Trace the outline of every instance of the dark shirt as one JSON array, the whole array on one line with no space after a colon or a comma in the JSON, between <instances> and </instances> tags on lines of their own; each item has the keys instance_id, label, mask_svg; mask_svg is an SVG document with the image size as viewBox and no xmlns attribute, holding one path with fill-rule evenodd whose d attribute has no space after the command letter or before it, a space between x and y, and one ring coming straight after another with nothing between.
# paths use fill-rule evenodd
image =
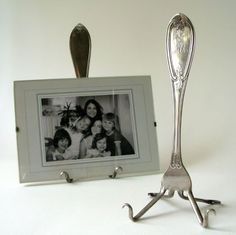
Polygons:
<instances>
[{"instance_id":1,"label":"dark shirt","mask_svg":"<svg viewBox=\"0 0 236 235\"><path fill-rule=\"evenodd\" d=\"M133 148L127 139L120 133L116 130L114 130L114 132L110 135L108 136L107 134L107 150L111 152L111 156L117 156L116 149L115 141L120 141L121 155L127 155L134 154L134 150Z\"/></svg>"}]
</instances>

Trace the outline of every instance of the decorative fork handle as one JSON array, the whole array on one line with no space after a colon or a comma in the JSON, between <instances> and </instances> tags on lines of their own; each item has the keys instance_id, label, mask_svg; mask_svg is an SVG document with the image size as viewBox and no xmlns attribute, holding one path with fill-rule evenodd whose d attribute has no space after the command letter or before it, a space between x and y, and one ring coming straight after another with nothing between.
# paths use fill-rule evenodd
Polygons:
<instances>
[{"instance_id":1,"label":"decorative fork handle","mask_svg":"<svg viewBox=\"0 0 236 235\"><path fill-rule=\"evenodd\" d=\"M76 75L77 78L88 77L89 72L89 68L91 51L91 40L90 35L87 29L83 24L80 23L76 25L76 26L72 31L70 37L70 49Z\"/></svg>"},{"instance_id":2,"label":"decorative fork handle","mask_svg":"<svg viewBox=\"0 0 236 235\"><path fill-rule=\"evenodd\" d=\"M174 132L173 147L170 166L172 168L180 168L183 166L181 154L181 125L182 119L183 101L189 73L192 61L194 45L194 30L193 26L191 22L185 15L181 14L177 14L171 21L168 26L167 33L166 41L167 57L171 77L173 93L174 103Z\"/></svg>"},{"instance_id":3,"label":"decorative fork handle","mask_svg":"<svg viewBox=\"0 0 236 235\"><path fill-rule=\"evenodd\" d=\"M173 146L170 166L173 168L180 168L183 166L181 152L181 131L182 115L183 105L184 95L187 83L187 79L184 80L186 81L181 81L181 87L179 87L179 81L177 80L172 80L173 97L174 101L174 129Z\"/></svg>"}]
</instances>

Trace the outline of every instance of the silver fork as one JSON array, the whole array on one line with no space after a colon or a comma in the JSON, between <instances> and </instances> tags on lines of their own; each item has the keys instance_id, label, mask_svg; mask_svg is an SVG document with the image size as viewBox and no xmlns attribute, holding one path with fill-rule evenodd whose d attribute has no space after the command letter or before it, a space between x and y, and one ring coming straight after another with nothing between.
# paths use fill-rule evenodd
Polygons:
<instances>
[{"instance_id":1,"label":"silver fork","mask_svg":"<svg viewBox=\"0 0 236 235\"><path fill-rule=\"evenodd\" d=\"M170 164L162 179L160 193L149 193L153 198L137 215L133 216L133 209L130 204L126 203L123 207L129 207L129 217L132 221L136 221L146 213L160 198L165 197L169 198L173 197L175 192L178 192L179 196L185 200L189 200L200 224L204 227L208 227L208 216L209 212L215 213L215 209L210 209L202 214L197 204L197 201L207 203L212 205L221 203L220 201L208 199L194 198L192 191L192 183L189 175L182 162L181 149L181 129L182 115L184 95L186 87L193 56L195 39L194 29L190 20L183 14L176 14L171 20L168 26L166 41L166 45L168 64L171 76L171 82L173 91L174 105L174 132L173 147ZM187 196L183 193L186 192Z\"/></svg>"}]
</instances>

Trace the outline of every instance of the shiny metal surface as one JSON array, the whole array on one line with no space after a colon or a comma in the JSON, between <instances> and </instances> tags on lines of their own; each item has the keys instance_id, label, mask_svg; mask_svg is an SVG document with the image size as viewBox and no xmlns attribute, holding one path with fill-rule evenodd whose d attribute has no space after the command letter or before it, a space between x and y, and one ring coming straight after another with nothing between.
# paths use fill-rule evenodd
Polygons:
<instances>
[{"instance_id":1,"label":"shiny metal surface","mask_svg":"<svg viewBox=\"0 0 236 235\"><path fill-rule=\"evenodd\" d=\"M60 176L64 176L67 182L68 183L72 183L73 181L72 177L71 179L70 177L68 173L69 172L63 171L60 173Z\"/></svg>"},{"instance_id":2,"label":"shiny metal surface","mask_svg":"<svg viewBox=\"0 0 236 235\"><path fill-rule=\"evenodd\" d=\"M149 193L153 198L137 215L133 216L133 209L130 204L126 203L124 206L128 207L129 211L129 216L132 221L136 221L152 207L160 198L164 197L169 198L173 197L174 193L178 192L179 196L185 200L189 200L200 224L204 227L208 227L208 215L210 211L215 213L215 209L209 209L203 215L201 212L196 201L207 203L212 205L221 203L220 201L207 199L194 198L192 191L192 183L189 175L182 162L181 149L181 128L183 105L184 96L194 51L195 37L193 25L189 19L183 14L176 14L171 20L168 26L167 32L166 43L167 58L171 79L174 103L174 131L173 146L170 165L166 172L164 174L162 180L160 193ZM186 191L187 196L183 195ZM166 191L168 195L165 195Z\"/></svg>"},{"instance_id":3,"label":"shiny metal surface","mask_svg":"<svg viewBox=\"0 0 236 235\"><path fill-rule=\"evenodd\" d=\"M70 49L76 75L77 78L86 77L88 77L89 73L89 67L91 51L91 40L90 35L87 29L83 24L79 23L72 31L70 37Z\"/></svg>"},{"instance_id":4,"label":"shiny metal surface","mask_svg":"<svg viewBox=\"0 0 236 235\"><path fill-rule=\"evenodd\" d=\"M121 173L123 170L124 169L120 166L116 166L118 167L115 167L115 169L112 175L109 175L109 178L115 179L117 176L117 174Z\"/></svg>"},{"instance_id":5,"label":"shiny metal surface","mask_svg":"<svg viewBox=\"0 0 236 235\"><path fill-rule=\"evenodd\" d=\"M174 16L168 26L167 32L166 43L166 47L168 64L171 77L171 81L172 85L174 102L174 140L171 161L171 168L182 168L181 149L181 125L182 119L183 101L189 73L192 61L194 50L194 44L195 40L194 29L190 21L184 14L179 14Z\"/></svg>"}]
</instances>

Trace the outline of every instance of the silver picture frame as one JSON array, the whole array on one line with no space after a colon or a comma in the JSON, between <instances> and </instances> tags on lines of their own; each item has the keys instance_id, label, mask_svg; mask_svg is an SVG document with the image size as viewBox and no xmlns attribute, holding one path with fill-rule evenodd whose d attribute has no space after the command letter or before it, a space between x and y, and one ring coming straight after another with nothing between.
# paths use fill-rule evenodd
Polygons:
<instances>
[{"instance_id":1,"label":"silver picture frame","mask_svg":"<svg viewBox=\"0 0 236 235\"><path fill-rule=\"evenodd\" d=\"M151 76L128 76L126 77L100 77L85 79L54 79L19 81L14 82L15 107L19 173L20 183L24 183L57 180L61 179L61 173L66 172L74 179L81 181L106 178L113 173L116 166L123 170L119 177L157 173L160 171L156 127L154 115L154 110L151 81ZM87 105L92 99L96 103L89 106ZM91 114L93 108L98 116L96 117Z\"/></svg>"}]
</instances>

